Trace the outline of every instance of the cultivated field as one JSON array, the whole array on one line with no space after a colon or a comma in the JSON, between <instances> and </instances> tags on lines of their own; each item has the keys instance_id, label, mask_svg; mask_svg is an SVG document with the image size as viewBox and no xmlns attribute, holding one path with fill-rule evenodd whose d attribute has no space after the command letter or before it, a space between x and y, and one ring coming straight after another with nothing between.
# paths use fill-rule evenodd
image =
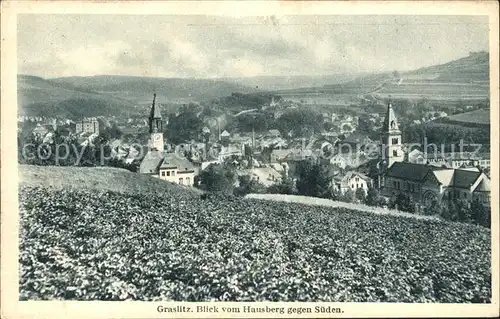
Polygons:
<instances>
[{"instance_id":1,"label":"cultivated field","mask_svg":"<svg viewBox=\"0 0 500 319\"><path fill-rule=\"evenodd\" d=\"M490 230L477 226L368 213L346 209L228 197L201 199L198 195L172 185L155 194L142 191L135 193L109 191L110 185L99 190L99 184L86 184L82 187L68 174L68 183L74 184L75 188L45 186L59 184L51 181L50 168L44 168L45 183L24 180L20 187L20 295L22 300L55 299L90 300L213 300L256 301L260 300L305 301L467 302L482 303L491 301ZM152 188L151 180L141 180L137 175L137 183L144 183L142 190ZM38 168L24 168L33 176ZM96 176L88 170L85 175Z\"/></svg>"},{"instance_id":2,"label":"cultivated field","mask_svg":"<svg viewBox=\"0 0 500 319\"><path fill-rule=\"evenodd\" d=\"M490 126L490 109L481 109L479 110L452 115L445 118L441 119L441 122L446 123L450 123L467 125L471 124L479 126Z\"/></svg>"}]
</instances>

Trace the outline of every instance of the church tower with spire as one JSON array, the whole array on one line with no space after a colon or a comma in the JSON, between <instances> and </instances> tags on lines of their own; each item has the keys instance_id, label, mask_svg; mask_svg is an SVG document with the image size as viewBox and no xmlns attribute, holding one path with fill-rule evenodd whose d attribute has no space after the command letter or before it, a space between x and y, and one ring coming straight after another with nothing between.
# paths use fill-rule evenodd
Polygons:
<instances>
[{"instance_id":1,"label":"church tower with spire","mask_svg":"<svg viewBox=\"0 0 500 319\"><path fill-rule=\"evenodd\" d=\"M156 92L153 98L152 106L149 118L150 145L151 150L156 150L162 153L164 152L163 127L162 119L159 105L156 105Z\"/></svg>"},{"instance_id":2,"label":"church tower with spire","mask_svg":"<svg viewBox=\"0 0 500 319\"><path fill-rule=\"evenodd\" d=\"M400 162L404 161L404 153L402 145L402 133L399 128L399 126L391 102L389 101L388 107L385 119L383 125L381 135L381 151L382 159L385 163L388 169L394 162Z\"/></svg>"}]
</instances>

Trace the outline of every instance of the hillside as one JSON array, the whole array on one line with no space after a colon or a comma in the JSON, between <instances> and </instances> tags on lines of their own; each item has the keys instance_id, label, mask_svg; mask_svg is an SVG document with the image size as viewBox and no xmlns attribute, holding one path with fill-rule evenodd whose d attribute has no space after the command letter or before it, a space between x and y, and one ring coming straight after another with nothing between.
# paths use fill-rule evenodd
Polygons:
<instances>
[{"instance_id":1,"label":"hillside","mask_svg":"<svg viewBox=\"0 0 500 319\"><path fill-rule=\"evenodd\" d=\"M145 107L150 104L152 91L158 93L158 102L164 104L182 104L192 102L201 102L229 96L233 93L253 93L265 91L279 94L285 98L294 101L315 104L332 104L347 106L364 101L376 102L388 97L417 100L424 98L442 103L485 101L489 96L489 52L477 52L463 58L440 65L431 66L408 72L395 72L359 75L360 74L338 74L319 76L265 76L245 78L206 79L140 77L107 75L82 77L69 77L49 79L23 75L18 75L18 90L19 108L22 114L41 116L57 115L70 118L77 118L84 116L113 115L117 116L145 114Z\"/></svg>"},{"instance_id":2,"label":"hillside","mask_svg":"<svg viewBox=\"0 0 500 319\"><path fill-rule=\"evenodd\" d=\"M184 103L209 99L231 95L234 92L256 92L256 90L244 86L223 81L204 79L179 79L114 76L76 77L49 79L25 75L18 75L18 106L20 114L32 116L51 116L55 115L66 118L75 119L85 116L124 116L135 115L144 113L145 107L151 103L152 93L156 92L158 96L158 103Z\"/></svg>"},{"instance_id":3,"label":"hillside","mask_svg":"<svg viewBox=\"0 0 500 319\"><path fill-rule=\"evenodd\" d=\"M422 68L414 71L405 73L406 77L417 79L426 79L433 80L437 82L458 83L480 82L487 83L489 82L489 52L472 52L469 56L443 64L439 65Z\"/></svg>"},{"instance_id":4,"label":"hillside","mask_svg":"<svg viewBox=\"0 0 500 319\"><path fill-rule=\"evenodd\" d=\"M134 104L126 100L80 88L64 83L58 83L38 77L23 75L18 75L17 91L18 99L18 110L21 115L38 116L52 116L56 115L72 119L81 118L82 116L121 115L133 109Z\"/></svg>"},{"instance_id":5,"label":"hillside","mask_svg":"<svg viewBox=\"0 0 500 319\"><path fill-rule=\"evenodd\" d=\"M456 101L460 100L471 101L483 100L489 97L489 52L477 52L465 57L441 65L431 66L408 72L396 72L381 73L362 76L350 81L338 84L333 84L315 87L280 91L282 95L300 94L304 95L311 94L317 94L338 96L344 94L371 99L381 99L390 96L394 98L418 99L425 98L432 100L447 101L451 100Z\"/></svg>"},{"instance_id":6,"label":"hillside","mask_svg":"<svg viewBox=\"0 0 500 319\"><path fill-rule=\"evenodd\" d=\"M439 120L438 122L454 124L466 126L477 126L490 127L490 109L479 109L481 110L476 110L468 112L452 115L446 117Z\"/></svg>"},{"instance_id":7,"label":"hillside","mask_svg":"<svg viewBox=\"0 0 500 319\"><path fill-rule=\"evenodd\" d=\"M190 100L195 101L227 96L234 92L248 93L257 91L256 90L246 86L221 80L185 78L162 78L126 76L103 75L101 76L56 78L51 80L52 82L75 86L86 90L90 90L116 97L118 97L138 103L150 103L151 95L154 90L157 94L159 99L159 103L164 103L168 101L174 101L185 102Z\"/></svg>"},{"instance_id":8,"label":"hillside","mask_svg":"<svg viewBox=\"0 0 500 319\"><path fill-rule=\"evenodd\" d=\"M339 74L310 76L305 75L301 76L261 76L241 78L228 78L223 80L241 84L245 86L267 91L285 90L296 89L311 87L320 87L326 85L338 84L354 80L357 77L361 76L361 74L351 73L337 73Z\"/></svg>"},{"instance_id":9,"label":"hillside","mask_svg":"<svg viewBox=\"0 0 500 319\"><path fill-rule=\"evenodd\" d=\"M203 199L171 185L159 188L155 194L148 192L154 187L150 179L110 169L42 168L25 166L20 168L23 179L20 189L20 300L118 300L239 301L438 302L463 302L486 303L491 301L491 232L487 229L472 225L371 214L344 209L218 196L214 198ZM106 182L100 175L108 176Z\"/></svg>"},{"instance_id":10,"label":"hillside","mask_svg":"<svg viewBox=\"0 0 500 319\"><path fill-rule=\"evenodd\" d=\"M124 169L105 167L68 167L46 166L19 165L19 174L20 186L31 187L39 187L56 189L91 190L116 192L126 194L162 194L166 193L193 194L200 194L201 192L196 189L185 187L167 182L148 176L130 172Z\"/></svg>"}]
</instances>

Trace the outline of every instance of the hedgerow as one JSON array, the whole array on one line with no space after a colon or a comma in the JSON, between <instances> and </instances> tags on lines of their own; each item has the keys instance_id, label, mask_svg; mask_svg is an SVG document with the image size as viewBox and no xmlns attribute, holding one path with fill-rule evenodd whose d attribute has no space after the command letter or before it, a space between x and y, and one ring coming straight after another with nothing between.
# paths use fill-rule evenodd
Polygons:
<instances>
[{"instance_id":1,"label":"hedgerow","mask_svg":"<svg viewBox=\"0 0 500 319\"><path fill-rule=\"evenodd\" d=\"M347 210L217 196L199 197L191 194L127 195L110 192L62 190L22 187L20 191L20 300L70 299L75 300L166 300L202 301L209 300L234 301L307 301L463 302L486 303L491 299L490 230L478 226L363 213Z\"/></svg>"}]
</instances>

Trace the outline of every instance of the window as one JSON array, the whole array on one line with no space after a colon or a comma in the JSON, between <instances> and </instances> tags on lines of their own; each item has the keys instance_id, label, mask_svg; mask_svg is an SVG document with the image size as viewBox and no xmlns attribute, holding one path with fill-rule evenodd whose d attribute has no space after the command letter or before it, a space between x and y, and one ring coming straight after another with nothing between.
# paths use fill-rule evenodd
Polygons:
<instances>
[{"instance_id":1,"label":"window","mask_svg":"<svg viewBox=\"0 0 500 319\"><path fill-rule=\"evenodd\" d=\"M398 144L399 142L398 143L398 138L392 138L392 144Z\"/></svg>"},{"instance_id":2,"label":"window","mask_svg":"<svg viewBox=\"0 0 500 319\"><path fill-rule=\"evenodd\" d=\"M165 176L165 171L161 171L161 176Z\"/></svg>"},{"instance_id":3,"label":"window","mask_svg":"<svg viewBox=\"0 0 500 319\"><path fill-rule=\"evenodd\" d=\"M167 176L170 176L170 171L168 171L166 172Z\"/></svg>"},{"instance_id":4,"label":"window","mask_svg":"<svg viewBox=\"0 0 500 319\"><path fill-rule=\"evenodd\" d=\"M398 154L397 150L393 150L393 156L398 156Z\"/></svg>"},{"instance_id":5,"label":"window","mask_svg":"<svg viewBox=\"0 0 500 319\"><path fill-rule=\"evenodd\" d=\"M359 182L359 177L356 177L355 181L356 179L356 182Z\"/></svg>"},{"instance_id":6,"label":"window","mask_svg":"<svg viewBox=\"0 0 500 319\"><path fill-rule=\"evenodd\" d=\"M190 177L186 177L186 184L188 185L192 184L190 182Z\"/></svg>"},{"instance_id":7,"label":"window","mask_svg":"<svg viewBox=\"0 0 500 319\"><path fill-rule=\"evenodd\" d=\"M172 176L175 176L176 174L175 170L173 171L172 172Z\"/></svg>"},{"instance_id":8,"label":"window","mask_svg":"<svg viewBox=\"0 0 500 319\"><path fill-rule=\"evenodd\" d=\"M353 185L352 183L351 188L354 189L354 184Z\"/></svg>"},{"instance_id":9,"label":"window","mask_svg":"<svg viewBox=\"0 0 500 319\"><path fill-rule=\"evenodd\" d=\"M183 185L184 184L183 181L184 183L183 178L179 178L179 184Z\"/></svg>"},{"instance_id":10,"label":"window","mask_svg":"<svg viewBox=\"0 0 500 319\"><path fill-rule=\"evenodd\" d=\"M393 181L393 188L397 188L397 184L396 181Z\"/></svg>"}]
</instances>

